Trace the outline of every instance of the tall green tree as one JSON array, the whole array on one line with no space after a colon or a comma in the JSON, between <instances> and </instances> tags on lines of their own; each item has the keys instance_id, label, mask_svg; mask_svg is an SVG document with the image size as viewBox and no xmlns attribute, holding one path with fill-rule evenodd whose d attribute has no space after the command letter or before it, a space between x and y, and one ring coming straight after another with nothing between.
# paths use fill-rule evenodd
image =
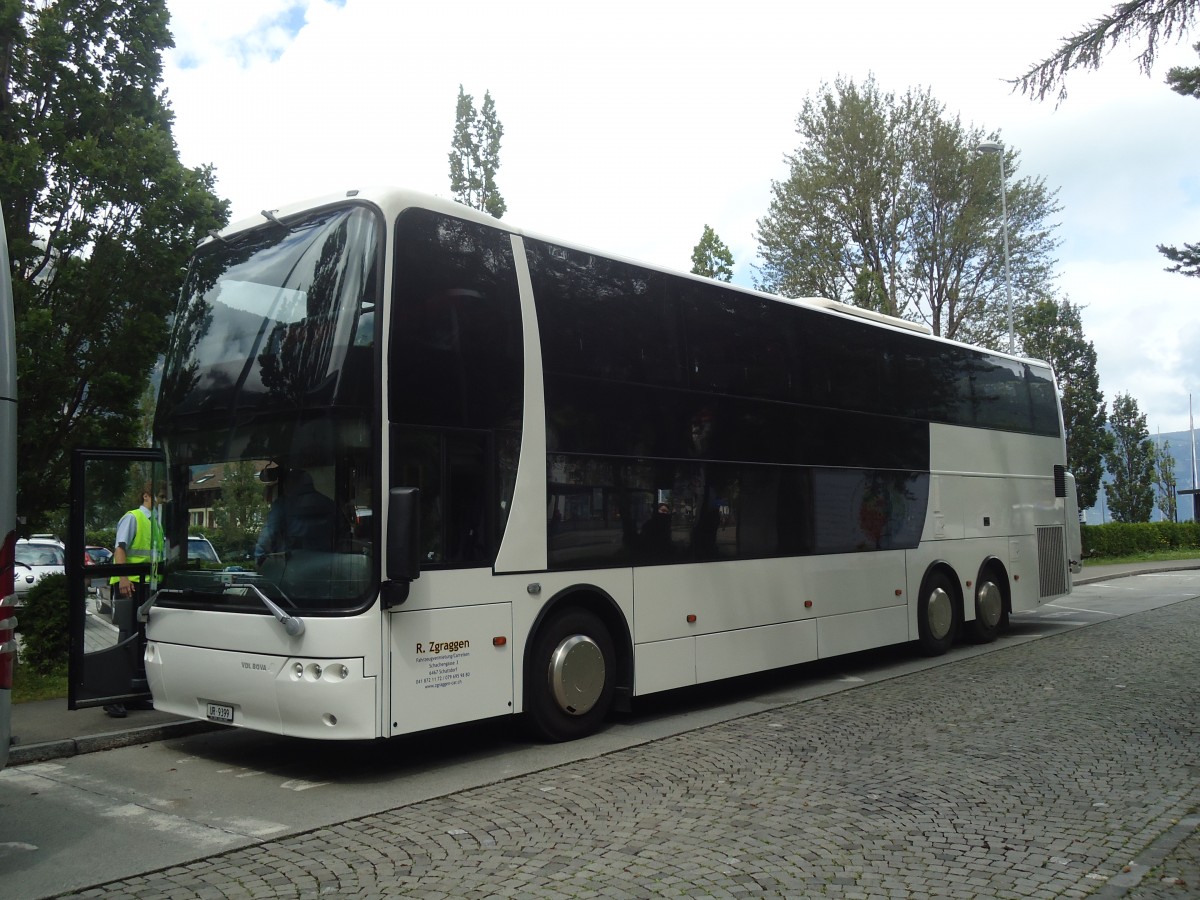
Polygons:
<instances>
[{"instance_id":1,"label":"tall green tree","mask_svg":"<svg viewBox=\"0 0 1200 900\"><path fill-rule=\"evenodd\" d=\"M165 0L39 0L0 0L0 192L12 257L21 395L18 461L19 509L33 529L66 503L67 451L75 445L124 445L137 438L139 400L167 336L167 320L179 289L185 260L201 236L228 220L227 204L215 197L211 167L189 169L181 165L171 132L172 113L162 88L162 52L173 45Z\"/></svg>"},{"instance_id":2,"label":"tall green tree","mask_svg":"<svg viewBox=\"0 0 1200 900\"><path fill-rule=\"evenodd\" d=\"M841 77L817 95L806 98L796 123L801 147L787 158L790 177L775 184L768 213L757 223L761 264L756 281L759 288L792 296L816 295L928 323L938 335L1000 346L1007 334L1002 241L1002 196L996 161L972 151L989 136L949 117L928 91L909 90L903 97L881 91L872 77L861 85ZM1056 242L1047 221L1059 208L1042 180L1017 178L1017 155L1008 150L1005 168L1012 281L1018 298L1047 294Z\"/></svg>"},{"instance_id":3,"label":"tall green tree","mask_svg":"<svg viewBox=\"0 0 1200 900\"><path fill-rule=\"evenodd\" d=\"M1153 448L1154 452L1153 463L1157 506L1165 521L1178 522L1177 480L1175 472L1175 459L1170 450L1169 441L1163 441L1161 445L1156 443Z\"/></svg>"},{"instance_id":4,"label":"tall green tree","mask_svg":"<svg viewBox=\"0 0 1200 900\"><path fill-rule=\"evenodd\" d=\"M1113 442L1106 455L1105 462L1111 478L1106 488L1109 510L1116 522L1149 522L1154 504L1154 473L1155 451L1147 429L1146 416L1140 412L1136 400L1128 394L1117 394L1113 401L1110 423Z\"/></svg>"},{"instance_id":5,"label":"tall green tree","mask_svg":"<svg viewBox=\"0 0 1200 900\"><path fill-rule=\"evenodd\" d=\"M1113 440L1106 429L1107 416L1106 405L1099 383L1097 356L1093 343L1084 338L1080 307L1064 300L1043 299L1024 309L1015 324L1027 355L1050 362L1056 373L1063 413L1068 465L1075 477L1080 509L1089 509L1097 502L1104 469L1104 456Z\"/></svg>"},{"instance_id":6,"label":"tall green tree","mask_svg":"<svg viewBox=\"0 0 1200 900\"><path fill-rule=\"evenodd\" d=\"M733 257L729 248L710 226L706 224L701 239L693 250L691 273L727 282L731 281L733 273Z\"/></svg>"},{"instance_id":7,"label":"tall green tree","mask_svg":"<svg viewBox=\"0 0 1200 900\"><path fill-rule=\"evenodd\" d=\"M449 177L454 198L459 202L500 219L506 211L506 204L496 184L496 173L500 165L499 155L503 130L490 92L486 92L481 108L476 110L473 96L465 93L460 83L456 109L456 119L449 159Z\"/></svg>"}]
</instances>

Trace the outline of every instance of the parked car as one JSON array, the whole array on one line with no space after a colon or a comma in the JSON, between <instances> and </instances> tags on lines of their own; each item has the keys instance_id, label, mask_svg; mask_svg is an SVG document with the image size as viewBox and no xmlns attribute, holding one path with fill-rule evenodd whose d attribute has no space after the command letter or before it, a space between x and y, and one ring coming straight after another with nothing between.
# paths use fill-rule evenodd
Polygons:
<instances>
[{"instance_id":1,"label":"parked car","mask_svg":"<svg viewBox=\"0 0 1200 900\"><path fill-rule=\"evenodd\" d=\"M65 547L61 542L51 536L36 536L29 539L19 539L15 545L14 586L18 606L23 605L24 595L43 578L49 574L65 574Z\"/></svg>"},{"instance_id":2,"label":"parked car","mask_svg":"<svg viewBox=\"0 0 1200 900\"><path fill-rule=\"evenodd\" d=\"M211 542L204 536L189 535L187 553L189 560L196 562L208 562L220 564L221 560Z\"/></svg>"},{"instance_id":3,"label":"parked car","mask_svg":"<svg viewBox=\"0 0 1200 900\"><path fill-rule=\"evenodd\" d=\"M88 545L85 549L84 565L98 565L109 564L113 558L113 552L103 547Z\"/></svg>"},{"instance_id":4,"label":"parked car","mask_svg":"<svg viewBox=\"0 0 1200 900\"><path fill-rule=\"evenodd\" d=\"M85 547L84 566L109 564L113 559L113 552L103 547L90 545ZM103 591L106 595L109 578L86 579L87 590L99 597Z\"/></svg>"}]
</instances>

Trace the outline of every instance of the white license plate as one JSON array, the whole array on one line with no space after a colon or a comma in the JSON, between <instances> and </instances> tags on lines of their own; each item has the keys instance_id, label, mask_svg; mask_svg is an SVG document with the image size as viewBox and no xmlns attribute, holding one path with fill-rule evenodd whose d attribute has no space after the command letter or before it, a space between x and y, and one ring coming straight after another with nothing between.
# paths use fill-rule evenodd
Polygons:
<instances>
[{"instance_id":1,"label":"white license plate","mask_svg":"<svg viewBox=\"0 0 1200 900\"><path fill-rule=\"evenodd\" d=\"M228 704L210 703L207 704L207 718L210 720L227 724L232 724L234 720L234 708Z\"/></svg>"}]
</instances>

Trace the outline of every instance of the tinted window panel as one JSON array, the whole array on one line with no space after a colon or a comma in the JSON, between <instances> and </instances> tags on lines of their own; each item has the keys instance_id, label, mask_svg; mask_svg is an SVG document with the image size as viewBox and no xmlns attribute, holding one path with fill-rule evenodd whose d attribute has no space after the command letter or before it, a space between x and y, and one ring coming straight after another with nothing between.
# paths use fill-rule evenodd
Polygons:
<instances>
[{"instance_id":1,"label":"tinted window panel","mask_svg":"<svg viewBox=\"0 0 1200 900\"><path fill-rule=\"evenodd\" d=\"M641 384L682 385L677 319L665 285L671 277L639 267L528 239L526 245L538 314L544 365L546 371Z\"/></svg>"},{"instance_id":2,"label":"tinted window panel","mask_svg":"<svg viewBox=\"0 0 1200 900\"><path fill-rule=\"evenodd\" d=\"M924 421L782 403L573 378L546 377L548 444L550 451L658 458L907 469L927 468L929 460L928 426Z\"/></svg>"},{"instance_id":3,"label":"tinted window panel","mask_svg":"<svg viewBox=\"0 0 1200 900\"><path fill-rule=\"evenodd\" d=\"M1049 369L1037 366L1026 366L1026 376L1029 389L1032 429L1035 433L1047 435L1057 435L1061 433L1061 426L1057 394L1052 373Z\"/></svg>"},{"instance_id":4,"label":"tinted window panel","mask_svg":"<svg viewBox=\"0 0 1200 900\"><path fill-rule=\"evenodd\" d=\"M735 559L912 548L919 542L927 507L928 479L927 473L809 467L747 466L679 461L655 463L554 455L550 457L548 550L551 568L561 569Z\"/></svg>"},{"instance_id":5,"label":"tinted window panel","mask_svg":"<svg viewBox=\"0 0 1200 900\"><path fill-rule=\"evenodd\" d=\"M792 363L797 355L782 317L788 309L774 302L704 284L679 279L676 283L685 324L687 347L686 353L689 385L699 391L786 400L796 399L796 374Z\"/></svg>"},{"instance_id":6,"label":"tinted window panel","mask_svg":"<svg viewBox=\"0 0 1200 900\"><path fill-rule=\"evenodd\" d=\"M523 358L520 307L509 234L496 229L414 208L399 216L396 229L396 265L389 379L389 412L394 423L391 465L393 486L420 487L424 565L488 565L494 556L511 501L519 453L523 395Z\"/></svg>"},{"instance_id":7,"label":"tinted window panel","mask_svg":"<svg viewBox=\"0 0 1200 900\"><path fill-rule=\"evenodd\" d=\"M490 429L502 427L519 430L522 411L523 376L520 307L509 236L502 231L413 208L400 215L396 228L396 269L390 364L390 412L393 421L411 424Z\"/></svg>"},{"instance_id":8,"label":"tinted window panel","mask_svg":"<svg viewBox=\"0 0 1200 900\"><path fill-rule=\"evenodd\" d=\"M883 377L881 337L877 328L831 315L811 314L798 323L802 329L805 349L804 366L809 401L815 405L895 415L896 409L890 398L891 394Z\"/></svg>"}]
</instances>

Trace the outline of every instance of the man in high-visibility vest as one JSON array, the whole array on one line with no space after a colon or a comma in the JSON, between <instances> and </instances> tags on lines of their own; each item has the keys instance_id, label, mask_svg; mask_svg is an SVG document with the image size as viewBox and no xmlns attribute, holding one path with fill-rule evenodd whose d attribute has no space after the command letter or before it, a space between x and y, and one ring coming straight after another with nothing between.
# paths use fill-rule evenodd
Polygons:
<instances>
[{"instance_id":1,"label":"man in high-visibility vest","mask_svg":"<svg viewBox=\"0 0 1200 900\"><path fill-rule=\"evenodd\" d=\"M154 562L161 560L163 555L163 537L161 527L153 516L154 499L151 485L147 482L142 489L140 506L126 513L118 522L113 564L126 564ZM126 576L122 575L109 579L115 617L119 600L132 600L138 592L136 587L145 579L143 575ZM125 621L131 612L126 604L122 604L119 640L124 641L133 633L128 628L137 628L135 623ZM120 719L126 716L126 710L123 704L112 704L104 707L106 714Z\"/></svg>"}]
</instances>

